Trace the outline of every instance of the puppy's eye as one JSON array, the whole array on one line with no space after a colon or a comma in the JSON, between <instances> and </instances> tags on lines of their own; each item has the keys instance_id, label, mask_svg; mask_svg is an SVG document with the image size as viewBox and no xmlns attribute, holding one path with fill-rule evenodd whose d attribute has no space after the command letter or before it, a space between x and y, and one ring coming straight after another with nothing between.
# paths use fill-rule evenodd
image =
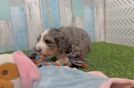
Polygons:
<instances>
[{"instance_id":1,"label":"puppy's eye","mask_svg":"<svg viewBox=\"0 0 134 88\"><path fill-rule=\"evenodd\" d=\"M49 40L45 40L45 43L49 44L53 43L53 42Z\"/></svg>"}]
</instances>

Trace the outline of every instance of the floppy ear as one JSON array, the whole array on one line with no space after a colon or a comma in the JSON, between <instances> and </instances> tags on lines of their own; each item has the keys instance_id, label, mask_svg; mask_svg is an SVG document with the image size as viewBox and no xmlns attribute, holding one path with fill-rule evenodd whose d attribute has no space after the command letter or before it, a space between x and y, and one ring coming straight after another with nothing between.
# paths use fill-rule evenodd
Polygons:
<instances>
[{"instance_id":1,"label":"floppy ear","mask_svg":"<svg viewBox=\"0 0 134 88\"><path fill-rule=\"evenodd\" d=\"M71 46L67 37L61 33L60 34L60 35L58 39L59 41L58 40L57 44L59 48L60 53L62 54L67 53L70 48L71 50Z\"/></svg>"},{"instance_id":2,"label":"floppy ear","mask_svg":"<svg viewBox=\"0 0 134 88\"><path fill-rule=\"evenodd\" d=\"M59 50L60 54L63 54L68 52L68 49L71 49L71 45L68 40L69 40L63 33L58 30L57 30L53 37L54 37L55 40Z\"/></svg>"}]
</instances>

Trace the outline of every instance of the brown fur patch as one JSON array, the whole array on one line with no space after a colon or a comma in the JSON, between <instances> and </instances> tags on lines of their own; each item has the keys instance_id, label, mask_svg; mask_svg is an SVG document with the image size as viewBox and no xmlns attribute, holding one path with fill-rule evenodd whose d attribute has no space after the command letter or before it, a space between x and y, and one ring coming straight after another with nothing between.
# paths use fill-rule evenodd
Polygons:
<instances>
[{"instance_id":1,"label":"brown fur patch","mask_svg":"<svg viewBox=\"0 0 134 88\"><path fill-rule=\"evenodd\" d=\"M7 79L7 80L11 80L15 79L19 77L19 73L17 68L15 64L9 63L5 63L7 64L0 65L0 78Z\"/></svg>"},{"instance_id":2,"label":"brown fur patch","mask_svg":"<svg viewBox=\"0 0 134 88\"><path fill-rule=\"evenodd\" d=\"M0 79L0 88L14 88L14 86L12 82L8 80L2 79Z\"/></svg>"}]
</instances>

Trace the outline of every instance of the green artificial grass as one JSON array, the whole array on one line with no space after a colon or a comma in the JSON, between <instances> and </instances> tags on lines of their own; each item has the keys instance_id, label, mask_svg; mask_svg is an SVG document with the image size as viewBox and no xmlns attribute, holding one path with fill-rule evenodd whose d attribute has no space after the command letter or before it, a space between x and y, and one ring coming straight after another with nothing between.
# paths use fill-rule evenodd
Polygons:
<instances>
[{"instance_id":1,"label":"green artificial grass","mask_svg":"<svg viewBox=\"0 0 134 88\"><path fill-rule=\"evenodd\" d=\"M95 71L93 70L101 71L110 77L118 77L129 78L134 79L134 47L129 47L120 45L105 43L93 43L92 45L92 49L91 53L88 54L87 57L88 58L87 61L89 65L89 68L84 71Z\"/></svg>"}]
</instances>

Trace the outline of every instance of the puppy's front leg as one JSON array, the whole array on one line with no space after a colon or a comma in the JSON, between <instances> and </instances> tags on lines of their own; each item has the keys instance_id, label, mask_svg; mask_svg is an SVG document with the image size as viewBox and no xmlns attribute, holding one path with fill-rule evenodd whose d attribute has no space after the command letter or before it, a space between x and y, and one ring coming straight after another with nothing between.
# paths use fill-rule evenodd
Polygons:
<instances>
[{"instance_id":1,"label":"puppy's front leg","mask_svg":"<svg viewBox=\"0 0 134 88\"><path fill-rule=\"evenodd\" d=\"M71 66L72 65L69 59L66 55L62 55L60 56L59 56L57 61L55 63L56 66Z\"/></svg>"}]
</instances>

